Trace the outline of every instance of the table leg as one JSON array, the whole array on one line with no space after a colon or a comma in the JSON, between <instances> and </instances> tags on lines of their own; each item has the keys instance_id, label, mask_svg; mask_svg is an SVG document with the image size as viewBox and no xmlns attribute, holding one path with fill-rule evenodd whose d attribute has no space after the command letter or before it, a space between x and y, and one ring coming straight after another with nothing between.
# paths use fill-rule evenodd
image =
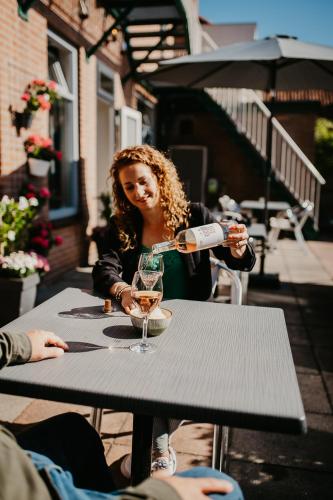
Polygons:
<instances>
[{"instance_id":1,"label":"table leg","mask_svg":"<svg viewBox=\"0 0 333 500\"><path fill-rule=\"evenodd\" d=\"M145 415L133 414L133 428L132 451L131 481L131 485L135 486L150 476L151 468L152 431L153 429L153 417Z\"/></svg>"},{"instance_id":2,"label":"table leg","mask_svg":"<svg viewBox=\"0 0 333 500\"><path fill-rule=\"evenodd\" d=\"M212 468L221 471L226 472L227 466L227 460L229 437L229 428L226 426L221 426L215 425L214 428L213 445L212 464Z\"/></svg>"}]
</instances>

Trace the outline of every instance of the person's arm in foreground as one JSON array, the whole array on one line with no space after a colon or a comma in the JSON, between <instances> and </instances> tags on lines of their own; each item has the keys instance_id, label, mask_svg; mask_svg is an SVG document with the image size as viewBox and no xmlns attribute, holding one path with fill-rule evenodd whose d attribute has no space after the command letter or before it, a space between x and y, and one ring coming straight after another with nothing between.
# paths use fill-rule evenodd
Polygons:
<instances>
[{"instance_id":1,"label":"person's arm in foreground","mask_svg":"<svg viewBox=\"0 0 333 500\"><path fill-rule=\"evenodd\" d=\"M64 341L52 332L34 329L29 331L26 333L10 333L0 332L0 369L8 365L37 361L61 356L68 347Z\"/></svg>"},{"instance_id":2,"label":"person's arm in foreground","mask_svg":"<svg viewBox=\"0 0 333 500\"><path fill-rule=\"evenodd\" d=\"M125 490L119 492L119 496L116 500L129 500L135 498L140 498L148 500L202 500L207 499L209 493L230 493L233 489L232 484L228 481L208 477L196 478L171 476L173 477L164 477L159 479L153 478L148 479L134 488L131 487Z\"/></svg>"}]
</instances>

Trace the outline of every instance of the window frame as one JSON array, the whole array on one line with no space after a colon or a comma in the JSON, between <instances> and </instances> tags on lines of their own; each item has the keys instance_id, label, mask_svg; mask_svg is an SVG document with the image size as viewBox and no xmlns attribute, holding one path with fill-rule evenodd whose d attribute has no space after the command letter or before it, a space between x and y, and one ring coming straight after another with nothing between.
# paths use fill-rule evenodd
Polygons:
<instances>
[{"instance_id":1,"label":"window frame","mask_svg":"<svg viewBox=\"0 0 333 500\"><path fill-rule=\"evenodd\" d=\"M79 213L79 145L78 106L78 51L76 47L70 44L51 30L47 29L48 45L50 39L53 44L63 50L65 49L69 54L70 60L70 70L71 90L67 86L58 85L58 92L63 98L72 103L70 115L70 123L68 127L70 137L68 138L70 163L77 163L77 167L74 171L70 179L73 184L73 190L72 194L71 205L69 206L49 210L50 219L54 221L75 216Z\"/></svg>"}]
</instances>

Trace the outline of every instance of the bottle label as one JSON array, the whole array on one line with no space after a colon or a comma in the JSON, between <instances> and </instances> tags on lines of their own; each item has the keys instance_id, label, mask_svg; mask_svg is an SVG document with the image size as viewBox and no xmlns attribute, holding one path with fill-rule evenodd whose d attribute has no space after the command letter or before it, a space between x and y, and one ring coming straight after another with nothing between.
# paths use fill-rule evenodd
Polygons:
<instances>
[{"instance_id":1,"label":"bottle label","mask_svg":"<svg viewBox=\"0 0 333 500\"><path fill-rule=\"evenodd\" d=\"M195 242L198 250L202 249L216 246L221 245L225 238L224 235L224 231L220 224L216 223L213 223L193 228L189 230L195 238Z\"/></svg>"}]
</instances>

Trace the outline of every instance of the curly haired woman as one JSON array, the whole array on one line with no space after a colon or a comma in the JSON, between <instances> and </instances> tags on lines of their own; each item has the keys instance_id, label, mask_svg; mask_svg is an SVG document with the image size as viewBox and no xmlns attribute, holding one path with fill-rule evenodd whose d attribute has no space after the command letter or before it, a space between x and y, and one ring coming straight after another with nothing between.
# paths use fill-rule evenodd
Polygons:
<instances>
[{"instance_id":1,"label":"curly haired woman","mask_svg":"<svg viewBox=\"0 0 333 500\"><path fill-rule=\"evenodd\" d=\"M108 237L105 243L105 256L94 265L93 276L95 289L104 294L118 297L126 314L135 306L131 297L131 282L138 265L140 253L149 251L153 244L174 238L177 233L184 228L205 225L216 221L207 208L201 204L188 202L174 165L162 153L147 145L129 147L115 154L110 173L112 178L114 214L111 218ZM199 300L208 300L212 287L209 249L188 254L182 254L174 250L164 254L164 269L163 281L164 297ZM213 250L216 257L224 260L230 268L249 272L255 264L255 256L252 248L248 243L248 234L244 224L236 224L230 228L229 247L216 246ZM156 418L154 424L153 455L153 470L161 470L170 475L175 471L175 453L169 445L169 434L180 422ZM130 456L126 456L122 464L122 472L126 475L130 475Z\"/></svg>"}]
</instances>

